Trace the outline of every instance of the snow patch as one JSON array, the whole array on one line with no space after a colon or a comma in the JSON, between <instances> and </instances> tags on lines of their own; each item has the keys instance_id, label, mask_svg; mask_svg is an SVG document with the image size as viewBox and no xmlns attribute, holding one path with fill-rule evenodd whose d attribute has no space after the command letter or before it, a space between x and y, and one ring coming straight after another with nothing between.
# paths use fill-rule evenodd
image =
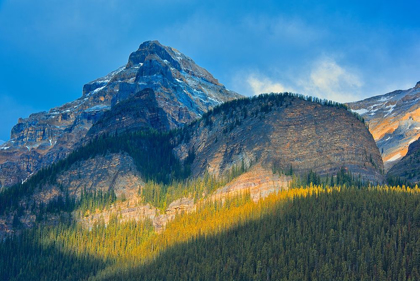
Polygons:
<instances>
[{"instance_id":1,"label":"snow patch","mask_svg":"<svg viewBox=\"0 0 420 281\"><path fill-rule=\"evenodd\" d=\"M99 111L106 110L110 109L110 106L106 105L98 105L94 106L85 110L85 112L90 112Z\"/></svg>"},{"instance_id":2,"label":"snow patch","mask_svg":"<svg viewBox=\"0 0 420 281\"><path fill-rule=\"evenodd\" d=\"M393 97L382 97L382 98L378 100L381 102L385 102L391 99Z\"/></svg>"},{"instance_id":3,"label":"snow patch","mask_svg":"<svg viewBox=\"0 0 420 281\"><path fill-rule=\"evenodd\" d=\"M393 105L386 106L387 111L388 110L387 114L385 114L384 118L385 117L391 114L393 111L396 105L397 104L393 104Z\"/></svg>"},{"instance_id":4,"label":"snow patch","mask_svg":"<svg viewBox=\"0 0 420 281\"><path fill-rule=\"evenodd\" d=\"M34 173L33 171L26 179L22 180L22 184L24 184Z\"/></svg>"},{"instance_id":5,"label":"snow patch","mask_svg":"<svg viewBox=\"0 0 420 281\"><path fill-rule=\"evenodd\" d=\"M101 83L99 84L106 83L107 83L111 80L107 79L104 79L106 80L95 80L94 83Z\"/></svg>"},{"instance_id":6,"label":"snow patch","mask_svg":"<svg viewBox=\"0 0 420 281\"><path fill-rule=\"evenodd\" d=\"M357 110L353 110L351 111L358 113L356 114L362 115L370 111L366 110L368 109L359 109Z\"/></svg>"},{"instance_id":7,"label":"snow patch","mask_svg":"<svg viewBox=\"0 0 420 281\"><path fill-rule=\"evenodd\" d=\"M90 93L93 94L94 94L100 91L106 87L107 86L104 86L100 87L96 89L92 92Z\"/></svg>"},{"instance_id":8,"label":"snow patch","mask_svg":"<svg viewBox=\"0 0 420 281\"><path fill-rule=\"evenodd\" d=\"M6 150L10 148L11 147L5 146L4 147L0 147L0 150Z\"/></svg>"},{"instance_id":9,"label":"snow patch","mask_svg":"<svg viewBox=\"0 0 420 281\"><path fill-rule=\"evenodd\" d=\"M402 157L400 153L396 154L398 155L395 155L389 159L384 162L389 162L397 160L401 158Z\"/></svg>"},{"instance_id":10,"label":"snow patch","mask_svg":"<svg viewBox=\"0 0 420 281\"><path fill-rule=\"evenodd\" d=\"M210 96L208 96L208 99L217 103L221 103L221 101L215 99Z\"/></svg>"}]
</instances>

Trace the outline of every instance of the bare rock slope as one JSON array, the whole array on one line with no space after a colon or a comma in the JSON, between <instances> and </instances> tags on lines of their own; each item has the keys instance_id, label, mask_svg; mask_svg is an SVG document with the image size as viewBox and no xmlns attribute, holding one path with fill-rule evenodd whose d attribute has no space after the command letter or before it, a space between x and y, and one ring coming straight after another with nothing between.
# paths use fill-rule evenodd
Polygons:
<instances>
[{"instance_id":1,"label":"bare rock slope","mask_svg":"<svg viewBox=\"0 0 420 281\"><path fill-rule=\"evenodd\" d=\"M364 124L344 107L337 105L331 106L309 101L290 95L271 95L242 100L238 100L223 105L208 113L198 122L189 127L189 141L181 144L175 149L181 160L187 156L186 152L194 150L196 156L192 165L192 173L196 176L208 171L216 175L222 175L236 166L251 166L256 163L260 163L267 171L273 169L287 171L292 168L294 173L307 173L312 171L322 175L335 175L343 167L348 171L361 176L365 180L376 182L383 182L383 164L381 156L372 136Z\"/></svg>"}]
</instances>

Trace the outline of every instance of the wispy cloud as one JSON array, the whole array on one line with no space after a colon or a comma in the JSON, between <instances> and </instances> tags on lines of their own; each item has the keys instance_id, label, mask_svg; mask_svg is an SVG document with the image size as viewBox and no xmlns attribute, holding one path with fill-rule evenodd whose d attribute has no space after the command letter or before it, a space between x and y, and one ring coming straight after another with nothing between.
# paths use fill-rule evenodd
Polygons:
<instances>
[{"instance_id":1,"label":"wispy cloud","mask_svg":"<svg viewBox=\"0 0 420 281\"><path fill-rule=\"evenodd\" d=\"M244 95L257 95L262 93L281 92L293 92L341 102L347 102L362 99L361 90L364 84L361 76L357 71L339 64L334 59L327 57L323 57L313 61L307 65L302 65L296 68L293 73L289 70L268 71L265 73L259 70L251 71L247 72L243 71L239 72L234 79L235 90Z\"/></svg>"},{"instance_id":2,"label":"wispy cloud","mask_svg":"<svg viewBox=\"0 0 420 281\"><path fill-rule=\"evenodd\" d=\"M276 93L283 92L287 91L286 87L280 83L279 82L275 82L266 77L258 77L254 74L253 74L248 77L246 81L252 90L253 95L258 95L262 93Z\"/></svg>"},{"instance_id":3,"label":"wispy cloud","mask_svg":"<svg viewBox=\"0 0 420 281\"><path fill-rule=\"evenodd\" d=\"M334 59L328 57L324 57L315 61L310 69L310 72L307 77L303 77L298 80L299 87L307 94L341 102L347 102L356 100L360 98L360 91L363 84L362 78L355 71L339 65Z\"/></svg>"}]
</instances>

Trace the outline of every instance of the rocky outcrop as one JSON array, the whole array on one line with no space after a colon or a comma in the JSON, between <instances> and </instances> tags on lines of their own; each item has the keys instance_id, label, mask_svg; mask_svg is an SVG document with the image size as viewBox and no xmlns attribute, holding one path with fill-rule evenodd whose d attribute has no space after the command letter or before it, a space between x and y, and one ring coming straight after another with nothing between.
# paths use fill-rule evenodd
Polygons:
<instances>
[{"instance_id":1,"label":"rocky outcrop","mask_svg":"<svg viewBox=\"0 0 420 281\"><path fill-rule=\"evenodd\" d=\"M218 189L210 196L196 202L193 198L184 197L171 202L166 209L162 211L151 205L143 202L141 197L136 194L131 194L127 201L121 202L117 202L105 210L98 210L93 213L89 213L81 217L79 213L73 216L87 228L91 227L95 224L102 222L108 224L111 218L118 218L118 222L139 221L150 220L157 232L164 230L165 226L177 216L195 212L203 203L211 201L223 201L229 198L243 194L250 194L252 200L256 202L266 197L270 194L288 188L291 178L290 176L278 175L264 169L259 165L254 165L251 169L223 187Z\"/></svg>"},{"instance_id":2,"label":"rocky outcrop","mask_svg":"<svg viewBox=\"0 0 420 281\"><path fill-rule=\"evenodd\" d=\"M138 171L131 157L123 152L118 154L107 154L104 156L99 156L83 161L77 162L66 171L60 174L57 179L57 184L61 185L64 189L68 191L70 195L80 199L80 195L83 190L88 192L99 191L106 192L112 189L118 198L127 198L132 197L137 194L139 190L144 184Z\"/></svg>"},{"instance_id":3,"label":"rocky outcrop","mask_svg":"<svg viewBox=\"0 0 420 281\"><path fill-rule=\"evenodd\" d=\"M384 163L386 172L406 155L410 144L420 137L420 81L415 87L407 90L399 90L383 95L373 97L360 101L347 104L351 109L359 114L365 119L381 153Z\"/></svg>"},{"instance_id":4,"label":"rocky outcrop","mask_svg":"<svg viewBox=\"0 0 420 281\"><path fill-rule=\"evenodd\" d=\"M320 175L334 175L343 167L354 174L360 175L363 179L374 182L381 182L385 179L382 174L383 168L382 159L374 141L365 124L360 121L350 112L343 107L323 105L287 95L279 98L273 96L255 98L248 100L240 100L225 104L190 127L188 141L177 146L175 150L178 156L182 159L186 157L187 151L194 150L196 155L192 167L192 172L194 176L202 174L206 171L216 175L222 175L234 168L242 166L249 167L253 163L260 163L267 171L272 171L273 167L280 170L287 171L292 167L294 173L307 173L312 170Z\"/></svg>"},{"instance_id":5,"label":"rocky outcrop","mask_svg":"<svg viewBox=\"0 0 420 281\"><path fill-rule=\"evenodd\" d=\"M165 130L177 128L198 118L206 111L223 102L240 97L236 93L229 91L204 69L195 64L191 59L172 48L164 46L156 41L149 41L140 45L139 49L131 54L127 64L106 76L90 82L83 87L83 97L45 112L33 114L25 119L19 119L18 124L13 127L10 140L0 146L0 186L10 186L25 179L41 168L49 165L64 157L81 144L89 131L89 138L99 134L151 126L158 130ZM105 114L112 109L112 114Z\"/></svg>"},{"instance_id":6,"label":"rocky outcrop","mask_svg":"<svg viewBox=\"0 0 420 281\"><path fill-rule=\"evenodd\" d=\"M221 200L241 194L248 193L253 201L256 202L266 197L272 193L282 190L287 190L292 179L292 177L275 173L264 168L259 164L252 166L250 170L236 178L225 186L217 190L211 197L212 200Z\"/></svg>"}]
</instances>

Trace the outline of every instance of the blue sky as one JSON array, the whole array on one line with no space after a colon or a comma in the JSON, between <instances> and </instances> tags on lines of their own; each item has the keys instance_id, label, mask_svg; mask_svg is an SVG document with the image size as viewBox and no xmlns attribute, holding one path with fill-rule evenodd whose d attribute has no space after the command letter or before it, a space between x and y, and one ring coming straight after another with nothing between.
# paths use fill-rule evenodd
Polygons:
<instances>
[{"instance_id":1,"label":"blue sky","mask_svg":"<svg viewBox=\"0 0 420 281\"><path fill-rule=\"evenodd\" d=\"M172 46L189 56L211 73L230 89L246 95L275 91L291 91L344 102L357 100L395 90L413 87L420 78L420 22L418 18L420 1L263 1L202 1L180 0L127 1L76 0L72 1L50 0L0 0L0 139L7 140L10 136L10 130L19 117L26 117L31 113L47 109L81 97L83 84L105 75L126 63L129 55L144 41L158 39L162 44Z\"/></svg>"}]
</instances>

